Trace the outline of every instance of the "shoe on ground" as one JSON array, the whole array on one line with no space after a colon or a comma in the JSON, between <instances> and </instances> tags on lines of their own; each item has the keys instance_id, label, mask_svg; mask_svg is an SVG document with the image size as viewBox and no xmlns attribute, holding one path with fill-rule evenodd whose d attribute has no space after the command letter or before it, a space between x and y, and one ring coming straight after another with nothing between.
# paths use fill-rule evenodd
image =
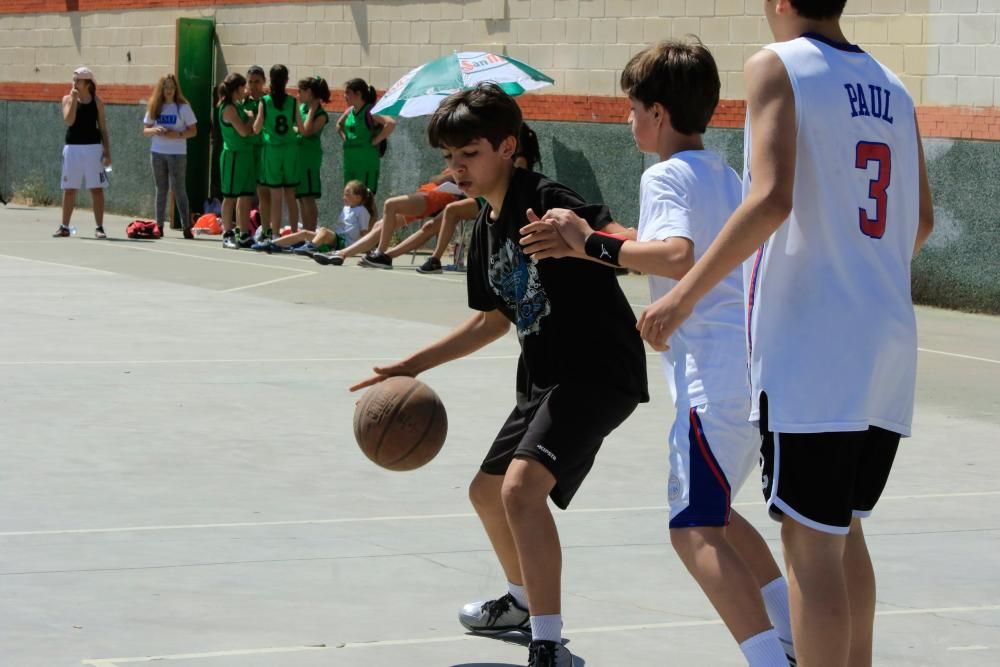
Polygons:
<instances>
[{"instance_id":1,"label":"shoe on ground","mask_svg":"<svg viewBox=\"0 0 1000 667\"><path fill-rule=\"evenodd\" d=\"M369 268L392 269L392 258L383 252L377 250L367 254L360 260L360 264Z\"/></svg>"},{"instance_id":2,"label":"shoe on ground","mask_svg":"<svg viewBox=\"0 0 1000 667\"><path fill-rule=\"evenodd\" d=\"M265 238L260 241L256 242L251 245L251 249L258 252L264 252L271 243L269 239Z\"/></svg>"},{"instance_id":3,"label":"shoe on ground","mask_svg":"<svg viewBox=\"0 0 1000 667\"><path fill-rule=\"evenodd\" d=\"M280 245L271 239L267 244L264 250L267 254L280 253L284 252L288 249L285 247Z\"/></svg>"},{"instance_id":4,"label":"shoe on ground","mask_svg":"<svg viewBox=\"0 0 1000 667\"><path fill-rule=\"evenodd\" d=\"M95 227L95 238L100 239L106 239L107 235L104 230L102 226Z\"/></svg>"},{"instance_id":5,"label":"shoe on ground","mask_svg":"<svg viewBox=\"0 0 1000 667\"><path fill-rule=\"evenodd\" d=\"M495 600L474 602L465 605L459 612L459 620L462 626L474 633L481 634L499 634L516 631L525 633L530 635L531 631L530 627L529 612L518 605L509 593Z\"/></svg>"},{"instance_id":6,"label":"shoe on ground","mask_svg":"<svg viewBox=\"0 0 1000 667\"><path fill-rule=\"evenodd\" d=\"M184 239L188 239L190 240L195 238L194 234L191 228L187 227L183 229L183 237Z\"/></svg>"},{"instance_id":7,"label":"shoe on ground","mask_svg":"<svg viewBox=\"0 0 1000 667\"><path fill-rule=\"evenodd\" d=\"M67 237L71 236L71 232L69 227L64 226L60 225L57 230L52 236L55 238Z\"/></svg>"},{"instance_id":8,"label":"shoe on ground","mask_svg":"<svg viewBox=\"0 0 1000 667\"><path fill-rule=\"evenodd\" d=\"M317 246L311 242L307 241L301 245L293 248L292 251L296 255L312 257L315 253L317 249Z\"/></svg>"},{"instance_id":9,"label":"shoe on ground","mask_svg":"<svg viewBox=\"0 0 1000 667\"><path fill-rule=\"evenodd\" d=\"M443 268L440 260L430 256L422 265L416 269L418 273L427 274L439 274L443 272Z\"/></svg>"},{"instance_id":10,"label":"shoe on ground","mask_svg":"<svg viewBox=\"0 0 1000 667\"><path fill-rule=\"evenodd\" d=\"M229 249L237 249L239 246L234 233L229 233L223 235L223 247Z\"/></svg>"},{"instance_id":11,"label":"shoe on ground","mask_svg":"<svg viewBox=\"0 0 1000 667\"><path fill-rule=\"evenodd\" d=\"M561 643L541 640L533 640L529 646L529 660L528 667L573 667L573 657L569 650Z\"/></svg>"},{"instance_id":12,"label":"shoe on ground","mask_svg":"<svg viewBox=\"0 0 1000 667\"><path fill-rule=\"evenodd\" d=\"M344 262L344 257L337 252L330 253L314 253L311 258L316 262L322 265L328 265L341 266Z\"/></svg>"},{"instance_id":13,"label":"shoe on ground","mask_svg":"<svg viewBox=\"0 0 1000 667\"><path fill-rule=\"evenodd\" d=\"M254 245L255 241L253 235L247 234L240 237L237 247L243 249L249 249Z\"/></svg>"}]
</instances>

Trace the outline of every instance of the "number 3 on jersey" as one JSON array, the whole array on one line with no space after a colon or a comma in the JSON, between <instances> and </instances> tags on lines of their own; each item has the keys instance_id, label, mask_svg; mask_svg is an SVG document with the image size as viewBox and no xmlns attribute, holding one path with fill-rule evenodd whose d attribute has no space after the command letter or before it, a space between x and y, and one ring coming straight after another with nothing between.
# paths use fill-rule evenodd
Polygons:
<instances>
[{"instance_id":1,"label":"number 3 on jersey","mask_svg":"<svg viewBox=\"0 0 1000 667\"><path fill-rule=\"evenodd\" d=\"M869 182L869 197L875 201L875 217L871 219L865 207L859 207L859 221L860 229L865 235L877 239L882 238L885 232L887 213L887 189L890 185L891 175L891 151L889 146L883 143L859 142L856 148L856 157L855 168L867 171L870 162L876 162L878 169L876 177Z\"/></svg>"}]
</instances>

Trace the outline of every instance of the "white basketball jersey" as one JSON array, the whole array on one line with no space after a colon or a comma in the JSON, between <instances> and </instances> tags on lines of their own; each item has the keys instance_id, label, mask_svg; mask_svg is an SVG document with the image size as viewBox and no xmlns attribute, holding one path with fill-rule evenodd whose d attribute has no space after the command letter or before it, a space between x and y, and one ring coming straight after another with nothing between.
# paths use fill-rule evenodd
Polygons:
<instances>
[{"instance_id":1,"label":"white basketball jersey","mask_svg":"<svg viewBox=\"0 0 1000 667\"><path fill-rule=\"evenodd\" d=\"M916 326L910 291L910 267L918 226L919 204L919 161L913 102L899 79L868 54L851 45L831 43L815 34L765 47L779 56L788 72L795 99L797 144L792 214L744 266L753 405L752 420L758 420L760 393L767 393L769 430L779 432L803 433L864 430L873 425L909 436L912 418L916 367ZM746 128L744 194L750 189L752 140L748 120Z\"/></svg>"}]
</instances>

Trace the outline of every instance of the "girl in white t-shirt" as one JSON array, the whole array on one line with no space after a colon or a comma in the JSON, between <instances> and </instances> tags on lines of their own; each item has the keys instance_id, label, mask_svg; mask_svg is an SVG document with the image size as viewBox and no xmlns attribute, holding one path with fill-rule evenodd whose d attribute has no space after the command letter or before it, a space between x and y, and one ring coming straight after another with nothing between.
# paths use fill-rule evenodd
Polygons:
<instances>
[{"instance_id":1,"label":"girl in white t-shirt","mask_svg":"<svg viewBox=\"0 0 1000 667\"><path fill-rule=\"evenodd\" d=\"M151 163L156 191L156 221L163 230L166 216L167 192L172 191L180 215L185 238L193 238L191 214L185 185L186 167L187 139L197 134L197 119L190 105L180 89L175 75L167 74L158 81L149 99L145 116L143 134L151 139Z\"/></svg>"},{"instance_id":2,"label":"girl in white t-shirt","mask_svg":"<svg viewBox=\"0 0 1000 667\"><path fill-rule=\"evenodd\" d=\"M270 253L274 252L291 251L297 254L322 258L315 260L323 264L331 263L322 261L326 254L356 242L361 234L366 231L375 213L375 196L361 181L353 180L347 183L343 192L343 207L338 219L332 226L329 221L320 221L316 232L305 230L292 233L275 240L266 240L254 245L252 249Z\"/></svg>"}]
</instances>

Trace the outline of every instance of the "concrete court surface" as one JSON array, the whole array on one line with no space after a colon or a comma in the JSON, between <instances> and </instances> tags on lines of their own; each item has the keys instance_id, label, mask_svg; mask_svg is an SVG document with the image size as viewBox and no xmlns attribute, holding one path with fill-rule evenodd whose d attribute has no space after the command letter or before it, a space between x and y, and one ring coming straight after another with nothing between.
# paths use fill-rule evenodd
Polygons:
<instances>
[{"instance_id":1,"label":"concrete court surface","mask_svg":"<svg viewBox=\"0 0 1000 667\"><path fill-rule=\"evenodd\" d=\"M466 315L463 275L419 276L405 257L392 272L319 266L306 259L222 250L219 239L126 241L124 218L108 216L109 241L93 240L90 212L76 212L77 237L53 240L57 209L0 208L0 507L0 667L161 665L200 667L508 666L526 664L526 649L518 642L465 636L454 618L460 604L503 592L503 578L466 497L466 486L511 404L517 344L513 334L472 356L425 374L448 408L451 429L446 447L431 465L411 473L383 472L360 455L350 430L355 398L345 390L377 363L393 360L441 335ZM920 308L921 352L914 438L904 441L884 500L866 526L880 581L875 664L895 667L1000 665L1000 319ZM666 434L672 414L656 356L649 354L652 400L611 437L570 511L556 514L564 547L564 634L580 665L742 665L740 652L670 549L665 526ZM777 550L777 526L766 518L754 477L737 497L740 508ZM622 282L634 305L646 303L645 279L630 276Z\"/></svg>"}]
</instances>

